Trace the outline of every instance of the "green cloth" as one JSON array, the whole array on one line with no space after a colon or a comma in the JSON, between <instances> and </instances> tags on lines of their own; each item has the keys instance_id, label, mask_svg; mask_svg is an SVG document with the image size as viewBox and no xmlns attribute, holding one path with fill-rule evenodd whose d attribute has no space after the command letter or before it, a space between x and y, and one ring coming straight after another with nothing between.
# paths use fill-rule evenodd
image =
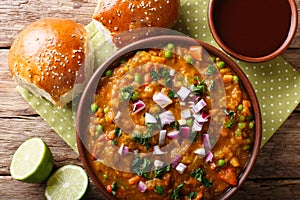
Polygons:
<instances>
[{"instance_id":1,"label":"green cloth","mask_svg":"<svg viewBox=\"0 0 300 200\"><path fill-rule=\"evenodd\" d=\"M300 74L288 63L282 57L278 57L268 62L260 63L247 63L234 59L248 77L254 88L258 97L261 109L263 125L263 129L262 146L266 143L292 112L300 102ZM75 124L71 106L69 105L58 109L46 100L36 97L21 87L17 88L24 98L41 117L45 119L61 138L77 152ZM213 38L208 27L207 14L208 0L181 0L181 16L175 30L183 33L189 36L203 41L219 48ZM95 48L95 67L99 66L114 52L114 48L107 44L104 38L96 29L92 22L86 28L88 31L93 44Z\"/></svg>"}]
</instances>

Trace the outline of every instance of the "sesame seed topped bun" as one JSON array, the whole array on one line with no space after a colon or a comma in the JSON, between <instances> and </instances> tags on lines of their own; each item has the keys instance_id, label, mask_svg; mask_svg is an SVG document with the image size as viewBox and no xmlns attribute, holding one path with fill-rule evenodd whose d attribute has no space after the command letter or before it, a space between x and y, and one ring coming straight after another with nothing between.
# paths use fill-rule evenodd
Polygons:
<instances>
[{"instance_id":1,"label":"sesame seed topped bun","mask_svg":"<svg viewBox=\"0 0 300 200\"><path fill-rule=\"evenodd\" d=\"M74 84L82 84L86 78L91 75L93 68L93 56L92 45L88 42L86 29L83 26L71 20L55 18L48 19L40 20L33 23L26 27L17 37L11 47L8 58L8 64L13 78L17 83L30 91L34 94L45 98L54 104L60 106L64 105L72 100L72 96Z\"/></svg>"},{"instance_id":2,"label":"sesame seed topped bun","mask_svg":"<svg viewBox=\"0 0 300 200\"><path fill-rule=\"evenodd\" d=\"M151 27L172 28L175 24L179 17L180 13L180 0L146 0L148 1L140 0L99 0L95 11L93 17L94 20L98 29L103 32L107 39L113 41L113 37L123 32L130 30L147 27Z\"/></svg>"}]
</instances>

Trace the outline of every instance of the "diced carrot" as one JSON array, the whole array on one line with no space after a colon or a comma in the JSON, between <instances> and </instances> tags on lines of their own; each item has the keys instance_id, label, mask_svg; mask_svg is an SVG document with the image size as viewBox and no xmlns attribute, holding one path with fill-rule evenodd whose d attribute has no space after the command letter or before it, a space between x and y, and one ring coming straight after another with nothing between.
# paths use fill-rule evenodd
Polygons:
<instances>
[{"instance_id":1,"label":"diced carrot","mask_svg":"<svg viewBox=\"0 0 300 200\"><path fill-rule=\"evenodd\" d=\"M113 140L115 138L115 134L114 131L110 131L107 135L107 139L109 140Z\"/></svg>"},{"instance_id":2,"label":"diced carrot","mask_svg":"<svg viewBox=\"0 0 300 200\"><path fill-rule=\"evenodd\" d=\"M139 182L140 181L140 177L136 175L137 176L134 176L128 180L128 183L131 185L133 185Z\"/></svg>"},{"instance_id":3,"label":"diced carrot","mask_svg":"<svg viewBox=\"0 0 300 200\"><path fill-rule=\"evenodd\" d=\"M222 169L219 171L218 176L220 179L224 181L233 186L236 186L237 185L237 181L236 174L233 168L229 167L228 168Z\"/></svg>"},{"instance_id":4,"label":"diced carrot","mask_svg":"<svg viewBox=\"0 0 300 200\"><path fill-rule=\"evenodd\" d=\"M202 191L198 191L200 192L197 192L197 196L192 200L201 200L203 198L203 194Z\"/></svg>"},{"instance_id":5,"label":"diced carrot","mask_svg":"<svg viewBox=\"0 0 300 200\"><path fill-rule=\"evenodd\" d=\"M106 189L110 194L112 191L112 185L108 185L106 188Z\"/></svg>"}]
</instances>

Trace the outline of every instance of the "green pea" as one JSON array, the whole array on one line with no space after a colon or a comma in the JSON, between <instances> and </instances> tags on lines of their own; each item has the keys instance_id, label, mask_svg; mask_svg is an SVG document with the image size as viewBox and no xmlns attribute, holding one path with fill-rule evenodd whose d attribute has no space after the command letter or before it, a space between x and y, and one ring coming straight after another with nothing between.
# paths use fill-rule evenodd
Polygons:
<instances>
[{"instance_id":1,"label":"green pea","mask_svg":"<svg viewBox=\"0 0 300 200\"><path fill-rule=\"evenodd\" d=\"M250 122L249 123L249 128L252 129L254 128L254 122L252 121Z\"/></svg>"},{"instance_id":2,"label":"green pea","mask_svg":"<svg viewBox=\"0 0 300 200\"><path fill-rule=\"evenodd\" d=\"M107 174L103 174L102 176L105 181L108 177Z\"/></svg>"},{"instance_id":3,"label":"green pea","mask_svg":"<svg viewBox=\"0 0 300 200\"><path fill-rule=\"evenodd\" d=\"M241 104L239 104L237 109L240 111L244 110L243 109L243 105Z\"/></svg>"},{"instance_id":4,"label":"green pea","mask_svg":"<svg viewBox=\"0 0 300 200\"><path fill-rule=\"evenodd\" d=\"M220 69L224 67L225 66L225 62L224 61L221 61L217 62L217 67Z\"/></svg>"},{"instance_id":5,"label":"green pea","mask_svg":"<svg viewBox=\"0 0 300 200\"><path fill-rule=\"evenodd\" d=\"M105 107L103 111L105 115L106 114L109 112L109 107Z\"/></svg>"},{"instance_id":6,"label":"green pea","mask_svg":"<svg viewBox=\"0 0 300 200\"><path fill-rule=\"evenodd\" d=\"M241 148L245 151L250 149L250 146L248 145L245 145Z\"/></svg>"},{"instance_id":7,"label":"green pea","mask_svg":"<svg viewBox=\"0 0 300 200\"><path fill-rule=\"evenodd\" d=\"M139 95L137 91L135 91L132 95L131 99L135 101L136 100L137 100Z\"/></svg>"},{"instance_id":8,"label":"green pea","mask_svg":"<svg viewBox=\"0 0 300 200\"><path fill-rule=\"evenodd\" d=\"M169 43L167 46L167 49L171 50L175 47L173 43Z\"/></svg>"},{"instance_id":9,"label":"green pea","mask_svg":"<svg viewBox=\"0 0 300 200\"><path fill-rule=\"evenodd\" d=\"M219 159L218 162L218 166L222 167L223 166L227 163L226 162L224 159Z\"/></svg>"},{"instance_id":10,"label":"green pea","mask_svg":"<svg viewBox=\"0 0 300 200\"><path fill-rule=\"evenodd\" d=\"M112 70L108 70L105 72L105 76L109 77L110 76L112 75Z\"/></svg>"},{"instance_id":11,"label":"green pea","mask_svg":"<svg viewBox=\"0 0 300 200\"><path fill-rule=\"evenodd\" d=\"M239 81L239 77L235 75L234 77L233 75L233 82L235 83Z\"/></svg>"},{"instance_id":12,"label":"green pea","mask_svg":"<svg viewBox=\"0 0 300 200\"><path fill-rule=\"evenodd\" d=\"M216 61L216 57L213 56L209 59L213 62L215 62Z\"/></svg>"},{"instance_id":13,"label":"green pea","mask_svg":"<svg viewBox=\"0 0 300 200\"><path fill-rule=\"evenodd\" d=\"M173 56L172 52L169 50L165 51L164 54L165 58L171 59Z\"/></svg>"},{"instance_id":14,"label":"green pea","mask_svg":"<svg viewBox=\"0 0 300 200\"><path fill-rule=\"evenodd\" d=\"M250 143L252 142L250 138L247 138L246 141L248 144L252 144Z\"/></svg>"},{"instance_id":15,"label":"green pea","mask_svg":"<svg viewBox=\"0 0 300 200\"><path fill-rule=\"evenodd\" d=\"M188 126L192 126L193 122L193 119L189 118L191 119L188 119L187 118L186 123Z\"/></svg>"},{"instance_id":16,"label":"green pea","mask_svg":"<svg viewBox=\"0 0 300 200\"><path fill-rule=\"evenodd\" d=\"M243 122L245 121L246 117L242 115L239 117L239 119L242 123Z\"/></svg>"},{"instance_id":17,"label":"green pea","mask_svg":"<svg viewBox=\"0 0 300 200\"><path fill-rule=\"evenodd\" d=\"M238 128L242 130L243 129L244 129L246 125L245 124L244 122L239 122L238 124Z\"/></svg>"},{"instance_id":18,"label":"green pea","mask_svg":"<svg viewBox=\"0 0 300 200\"><path fill-rule=\"evenodd\" d=\"M193 64L194 60L192 56L188 54L189 55L185 55L184 58L186 62L186 63L191 64Z\"/></svg>"},{"instance_id":19,"label":"green pea","mask_svg":"<svg viewBox=\"0 0 300 200\"><path fill-rule=\"evenodd\" d=\"M98 105L95 103L94 102L91 106L91 111L93 112L97 112L98 108Z\"/></svg>"},{"instance_id":20,"label":"green pea","mask_svg":"<svg viewBox=\"0 0 300 200\"><path fill-rule=\"evenodd\" d=\"M103 132L104 129L102 125L98 124L96 127L96 131L99 132Z\"/></svg>"},{"instance_id":21,"label":"green pea","mask_svg":"<svg viewBox=\"0 0 300 200\"><path fill-rule=\"evenodd\" d=\"M242 131L238 129L235 131L235 136L237 137L241 137L242 135Z\"/></svg>"},{"instance_id":22,"label":"green pea","mask_svg":"<svg viewBox=\"0 0 300 200\"><path fill-rule=\"evenodd\" d=\"M120 64L125 64L126 63L126 59L125 58L121 58L123 59L120 59L119 63L120 61Z\"/></svg>"},{"instance_id":23,"label":"green pea","mask_svg":"<svg viewBox=\"0 0 300 200\"><path fill-rule=\"evenodd\" d=\"M134 77L134 81L138 83L142 83L142 76L140 75L135 75Z\"/></svg>"}]
</instances>

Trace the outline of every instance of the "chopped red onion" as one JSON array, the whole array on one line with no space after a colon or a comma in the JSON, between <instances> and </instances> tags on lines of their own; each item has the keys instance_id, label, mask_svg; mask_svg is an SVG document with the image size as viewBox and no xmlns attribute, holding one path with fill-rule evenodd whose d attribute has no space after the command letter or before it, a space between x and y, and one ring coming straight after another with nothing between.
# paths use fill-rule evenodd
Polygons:
<instances>
[{"instance_id":1,"label":"chopped red onion","mask_svg":"<svg viewBox=\"0 0 300 200\"><path fill-rule=\"evenodd\" d=\"M180 131L183 137L186 138L190 138L190 127L180 127Z\"/></svg>"},{"instance_id":2,"label":"chopped red onion","mask_svg":"<svg viewBox=\"0 0 300 200\"><path fill-rule=\"evenodd\" d=\"M208 120L208 118L203 118L204 115L202 114L194 114L193 116L197 122L202 123L209 121Z\"/></svg>"},{"instance_id":3,"label":"chopped red onion","mask_svg":"<svg viewBox=\"0 0 300 200\"><path fill-rule=\"evenodd\" d=\"M211 146L209 134L202 134L202 138L205 149L211 150L212 147Z\"/></svg>"},{"instance_id":4,"label":"chopped red onion","mask_svg":"<svg viewBox=\"0 0 300 200\"><path fill-rule=\"evenodd\" d=\"M176 167L176 169L179 174L183 174L185 170L187 167L185 164L181 163L179 163Z\"/></svg>"},{"instance_id":5,"label":"chopped red onion","mask_svg":"<svg viewBox=\"0 0 300 200\"><path fill-rule=\"evenodd\" d=\"M198 120L194 120L192 128L192 131L201 131L203 127L203 124L202 124L198 122L196 121Z\"/></svg>"},{"instance_id":6,"label":"chopped red onion","mask_svg":"<svg viewBox=\"0 0 300 200\"><path fill-rule=\"evenodd\" d=\"M198 155L202 158L205 157L206 153L204 148L203 147L198 149L197 149L193 152Z\"/></svg>"},{"instance_id":7,"label":"chopped red onion","mask_svg":"<svg viewBox=\"0 0 300 200\"><path fill-rule=\"evenodd\" d=\"M165 163L159 160L154 160L154 165L155 169L157 169L163 167L164 164Z\"/></svg>"},{"instance_id":8,"label":"chopped red onion","mask_svg":"<svg viewBox=\"0 0 300 200\"><path fill-rule=\"evenodd\" d=\"M145 123L149 124L153 124L157 123L157 119L152 115L149 113L145 113Z\"/></svg>"},{"instance_id":9,"label":"chopped red onion","mask_svg":"<svg viewBox=\"0 0 300 200\"><path fill-rule=\"evenodd\" d=\"M114 118L114 122L115 120L117 122L119 119L121 115L121 113L122 112L118 111Z\"/></svg>"},{"instance_id":10,"label":"chopped red onion","mask_svg":"<svg viewBox=\"0 0 300 200\"><path fill-rule=\"evenodd\" d=\"M136 113L144 109L146 106L144 102L140 100L139 100L133 104L133 113Z\"/></svg>"},{"instance_id":11,"label":"chopped red onion","mask_svg":"<svg viewBox=\"0 0 300 200\"><path fill-rule=\"evenodd\" d=\"M205 101L202 99L194 106L193 105L193 109L192 107L194 113L198 113L200 111L207 105Z\"/></svg>"},{"instance_id":12,"label":"chopped red onion","mask_svg":"<svg viewBox=\"0 0 300 200\"><path fill-rule=\"evenodd\" d=\"M175 121L176 120L175 117L171 111L168 111L164 112L159 115L162 125L170 124L171 123Z\"/></svg>"},{"instance_id":13,"label":"chopped red onion","mask_svg":"<svg viewBox=\"0 0 300 200\"><path fill-rule=\"evenodd\" d=\"M212 153L210 152L209 151L205 158L205 161L208 162L212 162L213 157L214 157Z\"/></svg>"},{"instance_id":14,"label":"chopped red onion","mask_svg":"<svg viewBox=\"0 0 300 200\"><path fill-rule=\"evenodd\" d=\"M159 145L156 145L152 148L154 148L153 151L154 156L155 155L160 155L165 154L168 152L164 152L160 149Z\"/></svg>"},{"instance_id":15,"label":"chopped red onion","mask_svg":"<svg viewBox=\"0 0 300 200\"><path fill-rule=\"evenodd\" d=\"M169 97L164 94L160 92L159 92L153 95L153 101L157 103L160 107L164 108L171 104L172 102L172 101Z\"/></svg>"},{"instance_id":16,"label":"chopped red onion","mask_svg":"<svg viewBox=\"0 0 300 200\"><path fill-rule=\"evenodd\" d=\"M187 98L191 91L187 88L183 86L181 86L181 87L177 93L178 95L181 99L183 101Z\"/></svg>"},{"instance_id":17,"label":"chopped red onion","mask_svg":"<svg viewBox=\"0 0 300 200\"><path fill-rule=\"evenodd\" d=\"M121 154L126 155L129 153L129 148L126 146L124 146L123 149L123 153Z\"/></svg>"},{"instance_id":18,"label":"chopped red onion","mask_svg":"<svg viewBox=\"0 0 300 200\"><path fill-rule=\"evenodd\" d=\"M175 155L174 159L172 160L171 164L173 168L177 168L176 167L182 159L182 156L178 155Z\"/></svg>"},{"instance_id":19,"label":"chopped red onion","mask_svg":"<svg viewBox=\"0 0 300 200\"><path fill-rule=\"evenodd\" d=\"M181 117L182 119L186 119L191 117L191 114L190 109L185 109L181 111Z\"/></svg>"},{"instance_id":20,"label":"chopped red onion","mask_svg":"<svg viewBox=\"0 0 300 200\"><path fill-rule=\"evenodd\" d=\"M165 139L167 131L165 130L160 130L159 141L159 145L163 145L165 143Z\"/></svg>"},{"instance_id":21,"label":"chopped red onion","mask_svg":"<svg viewBox=\"0 0 300 200\"><path fill-rule=\"evenodd\" d=\"M178 138L178 136L180 132L178 131L172 131L168 133L167 136L168 138L172 140L173 138L174 140L177 136Z\"/></svg>"},{"instance_id":22,"label":"chopped red onion","mask_svg":"<svg viewBox=\"0 0 300 200\"><path fill-rule=\"evenodd\" d=\"M138 188L142 193L146 191L147 190L147 186L143 181L139 181L138 186Z\"/></svg>"},{"instance_id":23,"label":"chopped red onion","mask_svg":"<svg viewBox=\"0 0 300 200\"><path fill-rule=\"evenodd\" d=\"M203 119L207 119L211 116L209 114L202 112L202 117Z\"/></svg>"},{"instance_id":24,"label":"chopped red onion","mask_svg":"<svg viewBox=\"0 0 300 200\"><path fill-rule=\"evenodd\" d=\"M180 101L179 104L180 102L180 106L186 106L186 102Z\"/></svg>"},{"instance_id":25,"label":"chopped red onion","mask_svg":"<svg viewBox=\"0 0 300 200\"><path fill-rule=\"evenodd\" d=\"M124 143L122 143L118 151L119 154L122 155L123 155Z\"/></svg>"},{"instance_id":26,"label":"chopped red onion","mask_svg":"<svg viewBox=\"0 0 300 200\"><path fill-rule=\"evenodd\" d=\"M170 72L170 76L175 76L176 71L173 69L171 69Z\"/></svg>"}]
</instances>

